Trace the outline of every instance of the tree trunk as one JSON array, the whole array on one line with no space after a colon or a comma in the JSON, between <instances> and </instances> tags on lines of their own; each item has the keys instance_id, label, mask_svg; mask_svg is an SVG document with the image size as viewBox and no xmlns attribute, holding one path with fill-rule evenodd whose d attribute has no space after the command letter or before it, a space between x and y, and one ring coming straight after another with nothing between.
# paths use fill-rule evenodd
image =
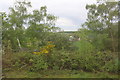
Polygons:
<instances>
[{"instance_id":1,"label":"tree trunk","mask_svg":"<svg viewBox=\"0 0 120 80\"><path fill-rule=\"evenodd\" d=\"M17 38L18 45L21 50L22 50L22 49L19 39Z\"/></svg>"}]
</instances>

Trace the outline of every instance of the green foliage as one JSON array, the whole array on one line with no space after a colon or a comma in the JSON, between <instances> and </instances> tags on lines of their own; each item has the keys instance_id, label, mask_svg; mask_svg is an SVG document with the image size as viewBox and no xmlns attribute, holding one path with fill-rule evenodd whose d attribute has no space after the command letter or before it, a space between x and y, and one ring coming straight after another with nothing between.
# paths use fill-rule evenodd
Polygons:
<instances>
[{"instance_id":1,"label":"green foliage","mask_svg":"<svg viewBox=\"0 0 120 80\"><path fill-rule=\"evenodd\" d=\"M15 52L24 51L25 49L29 50L27 49L33 50L40 47L41 45L44 46L45 40L44 40L48 35L48 34L52 32L50 31L54 31L58 28L55 27L55 23L54 22L56 21L57 17L53 16L55 15L49 14L47 12L47 7L45 6L39 8L41 9L37 10L33 10L33 12L32 13L28 13L28 8L29 8L33 7L31 6L31 2L23 1L22 2L16 1L15 5L14 6L9 8L10 9L10 13L6 14L7 13L1 14L3 24L2 27L3 31L2 29L2 35L3 49L5 53L9 52L11 49L11 52ZM9 44L11 45L8 45Z\"/></svg>"},{"instance_id":2,"label":"green foliage","mask_svg":"<svg viewBox=\"0 0 120 80\"><path fill-rule=\"evenodd\" d=\"M65 51L55 51L52 53L48 56L47 55L47 59L46 57L49 67L49 69L53 69L58 70L63 69L64 64L65 60L68 55L69 54L65 53Z\"/></svg>"},{"instance_id":3,"label":"green foliage","mask_svg":"<svg viewBox=\"0 0 120 80\"><path fill-rule=\"evenodd\" d=\"M87 5L86 8L88 11L88 18L84 25L83 23L83 28L78 31L78 32L73 34L76 38L80 37L80 41L71 41L70 42L68 33L72 34L71 32L65 33L60 33L54 32L58 29L55 26L55 22L57 18L53 15L47 13L47 7L45 6L42 7L38 10L33 10L33 12L32 13L28 13L27 9L31 6L30 2L17 2L14 7L10 7L10 12L7 16L5 13L1 15L3 19L2 33L3 51L8 53L3 55L3 66L5 71L12 70L12 67L13 68L17 70L27 70L33 72L35 72L43 70L66 70L64 69L73 70L81 70L93 72L102 71L117 73L119 69L117 68L118 64L118 61L115 53L113 52L117 52L117 47L118 42L117 35L118 30L117 25L118 22L114 19L117 19L117 11L118 7L117 7L116 3L103 3L96 5ZM34 54L32 54L33 50L39 50L39 52L34 52ZM47 45L48 41L52 41L52 44ZM36 55L36 53L38 53L41 55ZM42 53L47 53L45 54L40 54ZM24 26L26 25L27 27ZM15 52L17 53L12 53Z\"/></svg>"},{"instance_id":4,"label":"green foliage","mask_svg":"<svg viewBox=\"0 0 120 80\"><path fill-rule=\"evenodd\" d=\"M11 56L12 57L9 62L11 64L11 68L14 68L19 70L23 69L27 70L32 71L44 70L47 69L48 65L47 67L47 63L44 58L45 55L35 55L31 53L17 53Z\"/></svg>"},{"instance_id":5,"label":"green foliage","mask_svg":"<svg viewBox=\"0 0 120 80\"><path fill-rule=\"evenodd\" d=\"M30 53L17 53L13 55L13 54L8 58L7 59L8 55L4 56L3 61L3 65L5 69L2 70L7 70L7 69L11 70L12 68L20 70L26 70L34 72L44 70L66 70L64 69L73 70L80 70L92 72L101 71L116 73L117 73L119 69L118 68L118 60L115 54L114 55L110 52L112 51L99 52L95 53L94 52L90 53L82 53L78 52L74 53L67 52L62 50L63 51L58 51L54 50L53 52L49 54L45 54L37 55ZM7 66L8 65L10 66Z\"/></svg>"},{"instance_id":6,"label":"green foliage","mask_svg":"<svg viewBox=\"0 0 120 80\"><path fill-rule=\"evenodd\" d=\"M72 42L69 41L69 36L64 34L60 34L60 33L53 33L53 34L51 34L46 38L48 41L51 41L54 42L54 44L56 49L61 50L61 49L65 49L65 50L72 50L74 46L72 45ZM72 46L73 46L73 47Z\"/></svg>"},{"instance_id":7,"label":"green foliage","mask_svg":"<svg viewBox=\"0 0 120 80\"><path fill-rule=\"evenodd\" d=\"M97 5L93 4L91 5L86 5L86 9L88 10L88 17L87 21L83 24L83 27L87 29L90 32L85 36L89 36L91 33L93 37L93 39L91 39L94 45L98 45L96 46L95 47L100 50L106 49L110 50L114 52L117 51L118 37L117 38L118 33L117 28L118 30L118 23L117 19L118 15L118 6L117 2L109 3L110 2L105 2L103 3L97 3ZM109 45L109 47L107 46L108 45ZM107 44L105 43L107 43L109 44ZM103 45L105 44L107 45Z\"/></svg>"},{"instance_id":8,"label":"green foliage","mask_svg":"<svg viewBox=\"0 0 120 80\"><path fill-rule=\"evenodd\" d=\"M116 59L111 60L105 64L105 66L103 68L105 71L113 73L119 73L120 69L119 68L120 64L118 58L114 58Z\"/></svg>"},{"instance_id":9,"label":"green foliage","mask_svg":"<svg viewBox=\"0 0 120 80\"><path fill-rule=\"evenodd\" d=\"M29 60L30 64L31 64L30 71L34 71L45 70L47 69L48 65L44 58L44 55L38 55L40 56L36 55L38 56L35 55L32 59Z\"/></svg>"},{"instance_id":10,"label":"green foliage","mask_svg":"<svg viewBox=\"0 0 120 80\"><path fill-rule=\"evenodd\" d=\"M81 40L77 42L75 42L75 43L78 48L80 53L89 54L95 50L94 46L90 43L90 42Z\"/></svg>"}]
</instances>

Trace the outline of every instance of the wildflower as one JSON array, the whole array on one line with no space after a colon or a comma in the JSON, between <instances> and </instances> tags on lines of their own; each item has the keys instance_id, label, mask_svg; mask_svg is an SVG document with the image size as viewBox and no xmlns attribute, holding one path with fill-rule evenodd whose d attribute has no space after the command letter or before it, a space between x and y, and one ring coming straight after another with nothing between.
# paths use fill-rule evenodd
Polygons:
<instances>
[{"instance_id":1,"label":"wildflower","mask_svg":"<svg viewBox=\"0 0 120 80\"><path fill-rule=\"evenodd\" d=\"M53 43L52 41L48 41L48 44Z\"/></svg>"},{"instance_id":2,"label":"wildflower","mask_svg":"<svg viewBox=\"0 0 120 80\"><path fill-rule=\"evenodd\" d=\"M52 51L52 49L56 46L50 43L54 43L51 41L49 41L47 45L42 47L42 49L41 47L39 52L32 52L37 55L41 54L48 53L51 51Z\"/></svg>"}]
</instances>

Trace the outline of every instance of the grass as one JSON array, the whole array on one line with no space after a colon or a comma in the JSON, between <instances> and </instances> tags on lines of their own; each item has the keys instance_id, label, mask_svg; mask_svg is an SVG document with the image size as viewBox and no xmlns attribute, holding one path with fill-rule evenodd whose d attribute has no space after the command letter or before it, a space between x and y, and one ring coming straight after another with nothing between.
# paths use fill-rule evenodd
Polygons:
<instances>
[{"instance_id":1,"label":"grass","mask_svg":"<svg viewBox=\"0 0 120 80\"><path fill-rule=\"evenodd\" d=\"M103 72L99 72L95 73L89 72L78 71L72 70L74 71L70 70L50 70L44 71L46 70L42 71L35 72L23 71L25 70L19 71L16 70L12 71L4 72L6 78L118 78L118 75L116 74L112 74Z\"/></svg>"}]
</instances>

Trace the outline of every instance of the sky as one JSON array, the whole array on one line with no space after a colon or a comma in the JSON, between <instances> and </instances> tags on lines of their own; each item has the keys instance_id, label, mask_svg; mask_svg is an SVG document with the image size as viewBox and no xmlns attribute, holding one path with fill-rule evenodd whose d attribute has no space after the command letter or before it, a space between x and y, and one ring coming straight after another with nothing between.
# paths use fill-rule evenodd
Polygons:
<instances>
[{"instance_id":1,"label":"sky","mask_svg":"<svg viewBox=\"0 0 120 80\"><path fill-rule=\"evenodd\" d=\"M81 25L86 21L87 17L87 10L85 8L86 4L92 4L96 3L96 0L28 0L26 1L30 1L32 5L32 9L38 9L42 6L45 6L46 4L48 13L52 14L58 17L58 18L56 22L56 26L61 28L62 30L67 31L75 31L79 29L80 27L81 29ZM9 7L13 6L13 5L16 0L0 0L0 12L9 12ZM20 1L22 0L18 0Z\"/></svg>"}]
</instances>

